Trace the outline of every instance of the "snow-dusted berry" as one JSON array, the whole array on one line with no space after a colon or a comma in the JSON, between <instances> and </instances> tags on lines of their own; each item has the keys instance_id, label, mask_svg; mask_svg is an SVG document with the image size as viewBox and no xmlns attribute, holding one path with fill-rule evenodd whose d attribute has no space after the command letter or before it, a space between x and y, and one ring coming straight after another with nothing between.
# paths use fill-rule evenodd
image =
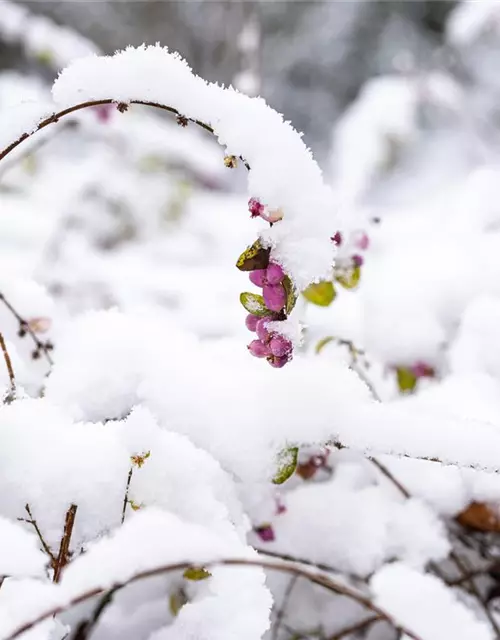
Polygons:
<instances>
[{"instance_id":1,"label":"snow-dusted berry","mask_svg":"<svg viewBox=\"0 0 500 640\"><path fill-rule=\"evenodd\" d=\"M269 322L269 318L262 318L257 321L255 330L260 341L267 343L270 339L271 336L267 328Z\"/></svg>"},{"instance_id":2,"label":"snow-dusted berry","mask_svg":"<svg viewBox=\"0 0 500 640\"><path fill-rule=\"evenodd\" d=\"M265 278L268 284L273 285L279 284L283 281L284 277L284 272L282 268L279 264L274 263L270 263L266 271Z\"/></svg>"},{"instance_id":3,"label":"snow-dusted berry","mask_svg":"<svg viewBox=\"0 0 500 640\"><path fill-rule=\"evenodd\" d=\"M281 357L287 355L292 349L292 343L288 339L281 335L276 335L271 338L269 343L269 347L271 352L273 356Z\"/></svg>"},{"instance_id":4,"label":"snow-dusted berry","mask_svg":"<svg viewBox=\"0 0 500 640\"><path fill-rule=\"evenodd\" d=\"M291 354L289 354L279 357L272 355L271 355L267 358L270 365L275 368L281 368L287 364L290 360L291 358Z\"/></svg>"},{"instance_id":5,"label":"snow-dusted berry","mask_svg":"<svg viewBox=\"0 0 500 640\"><path fill-rule=\"evenodd\" d=\"M424 362L419 361L410 368L412 372L416 378L429 377L434 377L435 373L434 369L429 365Z\"/></svg>"},{"instance_id":6,"label":"snow-dusted berry","mask_svg":"<svg viewBox=\"0 0 500 640\"><path fill-rule=\"evenodd\" d=\"M286 299L286 295L284 287L280 284L273 285L269 284L265 284L263 290L263 297L267 308L272 311L278 312L282 310L285 305Z\"/></svg>"},{"instance_id":7,"label":"snow-dusted berry","mask_svg":"<svg viewBox=\"0 0 500 640\"><path fill-rule=\"evenodd\" d=\"M268 345L263 343L259 340L254 340L248 345L248 349L252 355L258 358L267 358L270 354L270 349Z\"/></svg>"},{"instance_id":8,"label":"snow-dusted berry","mask_svg":"<svg viewBox=\"0 0 500 640\"><path fill-rule=\"evenodd\" d=\"M259 317L252 314L248 314L245 320L246 327L251 331L254 332L256 331L256 326L259 320Z\"/></svg>"},{"instance_id":9,"label":"snow-dusted berry","mask_svg":"<svg viewBox=\"0 0 500 640\"><path fill-rule=\"evenodd\" d=\"M255 270L251 272L250 271L249 277L250 281L255 285L262 288L264 285L266 281L266 269L258 269L260 270Z\"/></svg>"},{"instance_id":10,"label":"snow-dusted berry","mask_svg":"<svg viewBox=\"0 0 500 640\"><path fill-rule=\"evenodd\" d=\"M357 254L356 254L352 256L352 261L355 267L360 267L363 265L364 261L363 257Z\"/></svg>"},{"instance_id":11,"label":"snow-dusted berry","mask_svg":"<svg viewBox=\"0 0 500 640\"><path fill-rule=\"evenodd\" d=\"M264 206L257 198L251 197L248 202L248 208L252 218L261 216L264 212Z\"/></svg>"},{"instance_id":12,"label":"snow-dusted berry","mask_svg":"<svg viewBox=\"0 0 500 640\"><path fill-rule=\"evenodd\" d=\"M271 525L266 524L255 528L254 530L263 542L271 542L275 540L275 536L274 531Z\"/></svg>"}]
</instances>

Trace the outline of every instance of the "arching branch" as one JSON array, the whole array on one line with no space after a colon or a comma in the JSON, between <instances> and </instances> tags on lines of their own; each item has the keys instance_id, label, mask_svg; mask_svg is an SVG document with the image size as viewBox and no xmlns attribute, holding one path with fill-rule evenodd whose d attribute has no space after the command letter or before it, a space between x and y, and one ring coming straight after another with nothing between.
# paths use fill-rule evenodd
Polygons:
<instances>
[{"instance_id":1,"label":"arching branch","mask_svg":"<svg viewBox=\"0 0 500 640\"><path fill-rule=\"evenodd\" d=\"M423 640L419 636L398 623L385 611L373 603L371 599L348 586L334 580L328 576L320 573L310 571L296 564L275 562L265 560L237 559L223 559L202 565L208 569L224 566L255 567L278 571L302 578L322 587L328 591L352 600L370 611L380 619L388 622L398 630L412 640ZM69 610L73 607L100 595L105 595L109 590L114 593L130 584L154 577L193 568L193 564L188 562L181 562L173 564L165 565L140 572L125 581L106 588L97 587L75 597L63 605L50 609L31 620L21 625L4 640L14 640L40 623L46 620Z\"/></svg>"}]
</instances>

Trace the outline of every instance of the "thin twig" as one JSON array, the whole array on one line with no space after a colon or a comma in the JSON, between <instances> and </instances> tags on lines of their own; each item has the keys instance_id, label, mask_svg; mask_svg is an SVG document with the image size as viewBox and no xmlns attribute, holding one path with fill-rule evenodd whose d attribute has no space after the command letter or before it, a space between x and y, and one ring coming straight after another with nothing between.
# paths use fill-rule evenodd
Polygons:
<instances>
[{"instance_id":1,"label":"thin twig","mask_svg":"<svg viewBox=\"0 0 500 640\"><path fill-rule=\"evenodd\" d=\"M44 551L49 557L52 568L54 568L57 560L54 554L45 540L40 530L37 522L33 516L32 512L30 508L29 504L25 504L25 509L28 514L30 519L25 521L33 526L37 534L41 544Z\"/></svg>"},{"instance_id":2,"label":"thin twig","mask_svg":"<svg viewBox=\"0 0 500 640\"><path fill-rule=\"evenodd\" d=\"M126 513L127 505L129 501L129 490L133 473L133 467L131 466L129 471L128 473L125 491L123 503L122 512L121 523L123 524L124 522Z\"/></svg>"},{"instance_id":3,"label":"thin twig","mask_svg":"<svg viewBox=\"0 0 500 640\"><path fill-rule=\"evenodd\" d=\"M16 393L16 384L14 371L9 353L2 333L0 331L0 347L2 351L6 366L9 378L10 384L10 389L7 395L4 400L5 403L9 404L15 399Z\"/></svg>"},{"instance_id":4,"label":"thin twig","mask_svg":"<svg viewBox=\"0 0 500 640\"><path fill-rule=\"evenodd\" d=\"M36 153L47 144L53 140L55 136L60 134L64 131L74 127L78 124L76 120L69 120L62 125L54 134L51 138L45 138L39 141L28 148L25 153L13 158L12 161L3 163L0 173L0 182L10 170L28 158Z\"/></svg>"},{"instance_id":5,"label":"thin twig","mask_svg":"<svg viewBox=\"0 0 500 640\"><path fill-rule=\"evenodd\" d=\"M42 352L50 366L54 365L50 353L51 345L40 340L33 330L30 326L29 322L25 320L5 297L0 291L0 300L18 321L20 331L28 333L36 346L36 352L38 353Z\"/></svg>"},{"instance_id":6,"label":"thin twig","mask_svg":"<svg viewBox=\"0 0 500 640\"><path fill-rule=\"evenodd\" d=\"M477 599L481 606L494 632L496 638L500 638L500 628L488 605L482 597L480 592L475 583L473 577L469 575L466 581L468 583L473 594ZM463 575L466 575L470 573L465 561L457 554L452 550L450 553L450 557Z\"/></svg>"},{"instance_id":7,"label":"thin twig","mask_svg":"<svg viewBox=\"0 0 500 640\"><path fill-rule=\"evenodd\" d=\"M69 561L69 548L77 509L77 505L72 504L69 508L66 514L64 529L60 544L59 553L54 568L53 582L57 584L60 580L62 571Z\"/></svg>"},{"instance_id":8,"label":"thin twig","mask_svg":"<svg viewBox=\"0 0 500 640\"><path fill-rule=\"evenodd\" d=\"M272 640L277 640L279 632L280 627L286 613L287 608L294 588L300 576L294 575L290 580L285 591L281 605L277 612L272 634Z\"/></svg>"},{"instance_id":9,"label":"thin twig","mask_svg":"<svg viewBox=\"0 0 500 640\"><path fill-rule=\"evenodd\" d=\"M231 558L204 563L204 567L208 570L212 568L233 566L246 567L259 567L265 569L279 571L304 578L315 584L320 586L332 593L343 596L356 602L400 630L412 640L422 640L422 638L404 626L393 620L389 614L372 602L370 598L350 587L334 580L323 574L309 571L295 564L257 560ZM9 635L3 640L13 640L45 620L67 611L73 607L110 590L101 587L97 587L75 597L68 602L53 608L22 624ZM180 562L173 564L160 566L155 568L139 572L127 580L113 585L112 590L117 591L130 584L154 577L197 567L199 565L188 562Z\"/></svg>"},{"instance_id":10,"label":"thin twig","mask_svg":"<svg viewBox=\"0 0 500 640\"><path fill-rule=\"evenodd\" d=\"M103 614L107 608L112 602L116 589L112 589L106 592L100 599L91 617L88 619L81 622L76 629L74 635L72 636L72 640L88 640Z\"/></svg>"},{"instance_id":11,"label":"thin twig","mask_svg":"<svg viewBox=\"0 0 500 640\"><path fill-rule=\"evenodd\" d=\"M330 636L328 640L340 640L345 637L352 634L363 630L369 626L375 623L384 620L376 615L351 625L336 633L332 636Z\"/></svg>"},{"instance_id":12,"label":"thin twig","mask_svg":"<svg viewBox=\"0 0 500 640\"><path fill-rule=\"evenodd\" d=\"M33 131L24 133L0 152L0 161L17 147L24 141L28 139L37 132L52 124L59 122L59 120L73 113L86 108L109 104L116 104L120 111L126 111L127 103L118 103L112 99L104 99L100 100L88 101L75 105L56 113L41 121ZM138 100L130 100L128 104L137 104L157 108L171 113L177 116L179 123L185 124L192 122L210 133L215 134L214 128L202 121L184 116L175 108L155 102ZM251 169L246 160L242 159L247 169Z\"/></svg>"}]
</instances>

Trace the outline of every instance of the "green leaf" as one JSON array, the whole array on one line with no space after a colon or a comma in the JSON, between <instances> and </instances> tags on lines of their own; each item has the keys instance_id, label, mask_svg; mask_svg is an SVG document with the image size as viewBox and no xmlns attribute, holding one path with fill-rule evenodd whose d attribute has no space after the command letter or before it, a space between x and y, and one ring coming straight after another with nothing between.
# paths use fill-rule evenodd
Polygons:
<instances>
[{"instance_id":1,"label":"green leaf","mask_svg":"<svg viewBox=\"0 0 500 640\"><path fill-rule=\"evenodd\" d=\"M205 569L201 567L191 567L184 570L183 577L188 580L196 581L200 581L211 577L210 572Z\"/></svg>"},{"instance_id":2,"label":"green leaf","mask_svg":"<svg viewBox=\"0 0 500 640\"><path fill-rule=\"evenodd\" d=\"M236 264L237 268L243 271L251 271L259 269L266 269L269 263L270 248L264 249L258 239L254 244L247 248L239 257Z\"/></svg>"},{"instance_id":3,"label":"green leaf","mask_svg":"<svg viewBox=\"0 0 500 640\"><path fill-rule=\"evenodd\" d=\"M318 354L322 351L325 346L331 342L336 340L337 339L333 336L328 336L318 341L315 348L315 353Z\"/></svg>"},{"instance_id":4,"label":"green leaf","mask_svg":"<svg viewBox=\"0 0 500 640\"><path fill-rule=\"evenodd\" d=\"M278 485L282 484L292 476L297 466L298 454L298 447L289 447L279 454L278 469L273 479L273 483Z\"/></svg>"},{"instance_id":5,"label":"green leaf","mask_svg":"<svg viewBox=\"0 0 500 640\"><path fill-rule=\"evenodd\" d=\"M417 383L417 377L413 374L411 370L403 367L398 367L396 370L398 387L401 393L411 393L415 390Z\"/></svg>"},{"instance_id":6,"label":"green leaf","mask_svg":"<svg viewBox=\"0 0 500 640\"><path fill-rule=\"evenodd\" d=\"M240 294L240 301L242 305L249 313L260 317L269 316L273 315L273 312L267 309L263 297L260 295L249 292L245 292Z\"/></svg>"},{"instance_id":7,"label":"green leaf","mask_svg":"<svg viewBox=\"0 0 500 640\"><path fill-rule=\"evenodd\" d=\"M351 289L355 288L358 284L360 280L361 274L361 269L358 265L347 271L343 271L335 274L335 278L338 283L346 289Z\"/></svg>"},{"instance_id":8,"label":"green leaf","mask_svg":"<svg viewBox=\"0 0 500 640\"><path fill-rule=\"evenodd\" d=\"M35 57L39 62L43 64L48 65L52 64L54 60L54 56L52 52L48 49L44 49L39 51L35 54Z\"/></svg>"},{"instance_id":9,"label":"green leaf","mask_svg":"<svg viewBox=\"0 0 500 640\"><path fill-rule=\"evenodd\" d=\"M328 306L332 303L336 296L336 292L333 283L330 281L324 281L317 283L313 283L302 292L304 296L309 302L319 306Z\"/></svg>"},{"instance_id":10,"label":"green leaf","mask_svg":"<svg viewBox=\"0 0 500 640\"><path fill-rule=\"evenodd\" d=\"M296 290L289 276L285 276L282 283L286 293L286 299L285 310L287 315L289 315L293 309L296 303L297 299L297 295Z\"/></svg>"}]
</instances>

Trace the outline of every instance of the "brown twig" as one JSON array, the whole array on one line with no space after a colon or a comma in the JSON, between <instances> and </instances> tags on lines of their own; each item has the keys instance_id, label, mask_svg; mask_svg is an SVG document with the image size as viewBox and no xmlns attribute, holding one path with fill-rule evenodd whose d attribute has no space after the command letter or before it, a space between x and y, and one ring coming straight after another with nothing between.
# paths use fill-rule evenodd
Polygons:
<instances>
[{"instance_id":1,"label":"brown twig","mask_svg":"<svg viewBox=\"0 0 500 640\"><path fill-rule=\"evenodd\" d=\"M25 509L30 519L28 520L22 520L30 524L34 527L43 549L50 559L50 563L53 569L54 568L57 560L50 547L46 542L43 536L36 520L33 516L32 512L30 508L29 504L25 504Z\"/></svg>"},{"instance_id":2,"label":"brown twig","mask_svg":"<svg viewBox=\"0 0 500 640\"><path fill-rule=\"evenodd\" d=\"M391 615L373 603L370 598L347 586L323 574L309 571L295 564L257 560L231 558L205 563L204 567L208 570L212 568L233 566L246 567L257 567L265 569L279 571L303 578L326 589L330 592L351 599L400 630L412 640L422 640L422 638L404 626L392 619ZM101 587L97 587L79 595L62 605L52 608L32 619L22 624L3 640L13 640L45 620L67 611L73 607L110 590ZM117 583L111 588L115 592L129 585L149 578L194 568L198 565L189 562L181 562L173 564L160 566L155 568L139 572L124 582Z\"/></svg>"},{"instance_id":3,"label":"brown twig","mask_svg":"<svg viewBox=\"0 0 500 640\"><path fill-rule=\"evenodd\" d=\"M2 351L6 366L9 378L10 384L10 389L4 400L5 404L9 404L15 399L16 393L16 384L14 371L9 353L2 333L0 331L0 347Z\"/></svg>"},{"instance_id":4,"label":"brown twig","mask_svg":"<svg viewBox=\"0 0 500 640\"><path fill-rule=\"evenodd\" d=\"M332 636L330 636L328 640L340 640L345 637L354 633L361 631L365 629L373 624L383 620L377 614L368 618L357 623L351 625L336 633Z\"/></svg>"},{"instance_id":5,"label":"brown twig","mask_svg":"<svg viewBox=\"0 0 500 640\"><path fill-rule=\"evenodd\" d=\"M55 113L40 122L33 131L24 133L0 152L0 161L22 143L39 131L71 114L86 108L109 104L116 104L121 112L127 111L121 105L127 106L127 103L118 103L112 99L105 99L101 100L87 101L70 107ZM175 108L155 102L138 100L130 100L128 104L135 104L153 107L166 111L175 115L179 122L186 123L191 122L211 133L215 134L214 128L202 121L184 116ZM248 170L251 169L249 165L243 158L242 160Z\"/></svg>"},{"instance_id":6,"label":"brown twig","mask_svg":"<svg viewBox=\"0 0 500 640\"><path fill-rule=\"evenodd\" d=\"M88 640L103 614L107 608L112 602L116 589L112 589L106 592L100 599L92 615L89 619L82 621L77 627L72 637L72 640Z\"/></svg>"},{"instance_id":7,"label":"brown twig","mask_svg":"<svg viewBox=\"0 0 500 640\"><path fill-rule=\"evenodd\" d=\"M52 346L50 343L46 343L40 340L30 326L29 322L25 320L5 297L0 291L0 302L2 302L12 314L19 324L19 330L21 334L28 333L35 344L35 353L43 353L50 366L52 366L53 362L50 353Z\"/></svg>"},{"instance_id":8,"label":"brown twig","mask_svg":"<svg viewBox=\"0 0 500 640\"><path fill-rule=\"evenodd\" d=\"M64 529L60 544L58 556L55 562L53 580L54 584L60 581L62 571L69 561L69 548L74 525L75 518L77 510L77 505L72 504L69 508L66 514Z\"/></svg>"},{"instance_id":9,"label":"brown twig","mask_svg":"<svg viewBox=\"0 0 500 640\"><path fill-rule=\"evenodd\" d=\"M127 505L129 501L129 490L133 473L133 467L131 466L129 471L128 473L123 503L122 510L121 523L123 524L124 522L126 513Z\"/></svg>"}]
</instances>

